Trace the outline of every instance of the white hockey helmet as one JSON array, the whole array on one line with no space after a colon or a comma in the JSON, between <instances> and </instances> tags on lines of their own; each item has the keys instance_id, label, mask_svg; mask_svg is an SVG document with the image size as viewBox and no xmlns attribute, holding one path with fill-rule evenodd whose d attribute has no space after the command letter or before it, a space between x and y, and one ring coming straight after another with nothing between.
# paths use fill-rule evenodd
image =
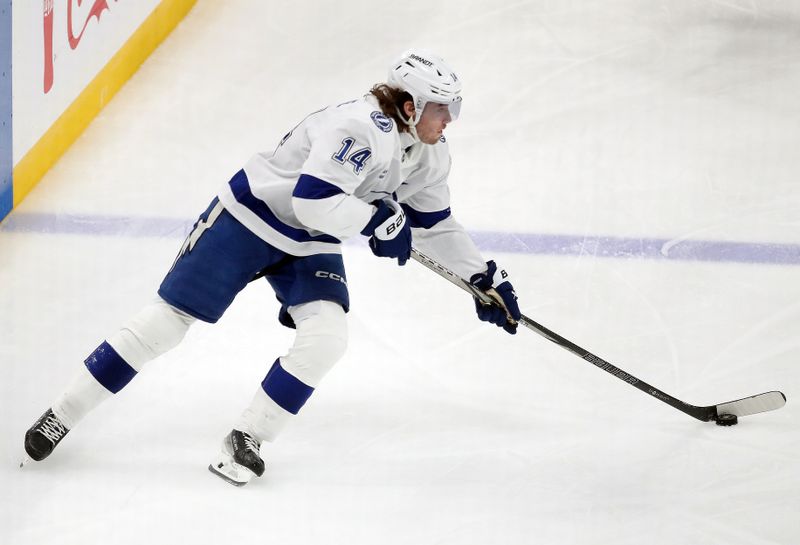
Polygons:
<instances>
[{"instance_id":1,"label":"white hockey helmet","mask_svg":"<svg viewBox=\"0 0 800 545\"><path fill-rule=\"evenodd\" d=\"M427 50L419 49L410 49L404 53L390 66L389 75L387 83L391 86L408 92L412 97L415 109L415 116L413 120L409 119L409 125L414 128L419 121L426 104L431 102L449 105L450 114L453 121L458 118L461 105L461 83L455 73L441 57ZM405 120L405 112L399 112Z\"/></svg>"}]
</instances>

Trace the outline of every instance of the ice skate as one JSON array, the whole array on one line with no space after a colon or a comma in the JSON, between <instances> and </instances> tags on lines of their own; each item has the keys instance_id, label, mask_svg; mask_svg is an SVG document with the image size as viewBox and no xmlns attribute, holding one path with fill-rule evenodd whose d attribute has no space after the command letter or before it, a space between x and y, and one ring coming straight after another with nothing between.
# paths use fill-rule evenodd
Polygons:
<instances>
[{"instance_id":1,"label":"ice skate","mask_svg":"<svg viewBox=\"0 0 800 545\"><path fill-rule=\"evenodd\" d=\"M61 440L62 440L69 430L54 414L50 408L29 428L25 435L24 446L25 450L29 457L20 464L21 467L30 460L40 461L48 457Z\"/></svg>"},{"instance_id":2,"label":"ice skate","mask_svg":"<svg viewBox=\"0 0 800 545\"><path fill-rule=\"evenodd\" d=\"M235 486L243 486L249 482L253 476L260 476L264 473L265 465L260 456L260 443L253 437L247 433L236 430L232 430L223 441L221 452L208 467L211 472Z\"/></svg>"}]
</instances>

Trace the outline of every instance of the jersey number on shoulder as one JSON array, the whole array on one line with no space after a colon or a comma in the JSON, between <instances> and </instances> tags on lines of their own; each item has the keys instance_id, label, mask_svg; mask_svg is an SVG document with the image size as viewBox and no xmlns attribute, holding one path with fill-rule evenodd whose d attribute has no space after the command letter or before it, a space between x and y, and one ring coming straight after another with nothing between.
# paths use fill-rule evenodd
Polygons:
<instances>
[{"instance_id":1,"label":"jersey number on shoulder","mask_svg":"<svg viewBox=\"0 0 800 545\"><path fill-rule=\"evenodd\" d=\"M346 162L351 163L356 174L360 174L372 154L370 147L366 147L350 152L355 142L354 138L348 137L343 139L341 148L331 158L342 165Z\"/></svg>"}]
</instances>

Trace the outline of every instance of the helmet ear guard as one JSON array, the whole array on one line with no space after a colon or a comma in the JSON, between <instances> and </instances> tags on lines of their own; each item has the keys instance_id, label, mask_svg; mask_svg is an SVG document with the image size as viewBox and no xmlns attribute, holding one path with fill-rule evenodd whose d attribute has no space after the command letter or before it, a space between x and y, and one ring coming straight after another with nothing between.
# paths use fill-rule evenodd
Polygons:
<instances>
[{"instance_id":1,"label":"helmet ear guard","mask_svg":"<svg viewBox=\"0 0 800 545\"><path fill-rule=\"evenodd\" d=\"M408 119L407 124L413 129L419 121L425 106L429 102L448 104L452 120L456 120L460 112L461 102L461 83L455 73L443 59L429 51L412 49L405 52L390 67L388 81L389 85L403 90L409 93L412 97L415 109L415 117ZM404 120L407 116L405 112L397 111Z\"/></svg>"}]
</instances>

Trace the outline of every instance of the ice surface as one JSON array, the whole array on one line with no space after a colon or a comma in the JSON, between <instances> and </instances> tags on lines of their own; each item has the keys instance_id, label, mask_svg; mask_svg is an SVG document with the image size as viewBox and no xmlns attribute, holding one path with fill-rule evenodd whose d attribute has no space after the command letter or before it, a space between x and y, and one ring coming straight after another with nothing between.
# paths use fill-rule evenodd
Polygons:
<instances>
[{"instance_id":1,"label":"ice surface","mask_svg":"<svg viewBox=\"0 0 800 545\"><path fill-rule=\"evenodd\" d=\"M0 229L0 360L3 366L0 400L0 543L13 545L185 543L216 544L241 540L291 544L794 545L800 542L800 438L799 413L800 225L800 102L800 7L790 0L437 2L200 2ZM194 326L181 346L145 368L126 390L88 416L46 461L18 469L24 431L47 407L91 350L150 298L178 250L186 227L252 152L270 148L310 110L360 95L385 75L388 60L411 44L434 48L456 67L465 86L462 116L447 131L455 161L451 178L454 215L473 232L486 253L512 272L524 313L631 373L690 403L707 405L779 388L789 400L782 410L743 418L733 429L697 422L525 330L513 338L477 321L465 294L414 262L400 269L356 243L345 248L352 302L349 351L276 444L266 447L267 474L240 490L214 478L206 469L221 440L292 335L276 322L277 304L265 281L248 287L217 326Z\"/></svg>"}]
</instances>

